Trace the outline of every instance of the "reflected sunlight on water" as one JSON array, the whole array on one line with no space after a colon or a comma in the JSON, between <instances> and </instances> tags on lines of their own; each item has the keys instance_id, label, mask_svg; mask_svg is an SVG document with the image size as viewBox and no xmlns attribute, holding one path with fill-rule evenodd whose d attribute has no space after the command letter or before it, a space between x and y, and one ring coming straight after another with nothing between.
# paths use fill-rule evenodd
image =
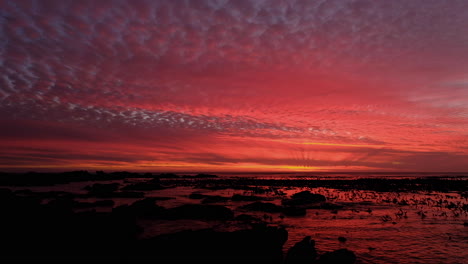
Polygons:
<instances>
[{"instance_id":1,"label":"reflected sunlight on water","mask_svg":"<svg viewBox=\"0 0 468 264\"><path fill-rule=\"evenodd\" d=\"M465 263L468 258L468 231L467 198L466 193L405 190L407 191L388 191L362 190L351 188L342 189L321 187L261 186L234 186L214 188L196 184L199 180L193 178L192 185L175 184L166 189L145 191L145 197L168 197L172 199L156 201L158 205L170 208L190 203L202 203L202 199L191 199L189 194L196 193L230 198L235 194L259 196L265 202L281 205L283 199L301 191L309 191L327 197L327 203L308 207L305 216L285 216L280 213L270 213L249 211L240 207L252 202L227 200L213 203L226 206L234 211L235 215L248 214L263 220L272 225L284 226L289 233L289 237L283 248L284 252L307 235L316 241L316 247L319 253L347 247L358 255L358 263L434 263L459 264ZM223 222L219 221L142 219L138 222L145 230L141 237L148 237L190 229L213 228L226 231L246 228L250 225L233 221ZM75 193L84 193L83 188L93 182L83 182L44 187L27 187L34 191L65 191ZM139 198L113 198L115 207L135 202ZM271 178L290 180L293 175L256 175L257 178ZM131 179L111 181L120 183L124 186L131 183L148 181L148 179L136 178ZM410 178L421 177L421 174L405 175L401 174L393 177ZM112 211L112 206L95 209L101 211ZM219 179L225 179L235 175L222 175ZM304 179L303 175L295 174L294 178ZM89 203L100 198L86 198ZM346 241L339 241L338 237L345 237ZM331 178L340 176L334 173ZM25 189L20 186L12 189ZM349 179L357 175L348 175ZM171 179L172 184L178 179ZM218 180L213 178L212 183Z\"/></svg>"}]
</instances>

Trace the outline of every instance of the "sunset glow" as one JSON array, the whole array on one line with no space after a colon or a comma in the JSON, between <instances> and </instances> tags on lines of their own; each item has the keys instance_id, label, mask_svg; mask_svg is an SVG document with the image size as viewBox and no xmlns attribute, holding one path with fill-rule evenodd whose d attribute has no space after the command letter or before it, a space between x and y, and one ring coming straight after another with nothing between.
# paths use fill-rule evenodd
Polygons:
<instances>
[{"instance_id":1,"label":"sunset glow","mask_svg":"<svg viewBox=\"0 0 468 264\"><path fill-rule=\"evenodd\" d=\"M80 169L94 170L235 172L244 171L417 171L468 172L468 1L240 1L0 1L0 171L38 171Z\"/></svg>"}]
</instances>

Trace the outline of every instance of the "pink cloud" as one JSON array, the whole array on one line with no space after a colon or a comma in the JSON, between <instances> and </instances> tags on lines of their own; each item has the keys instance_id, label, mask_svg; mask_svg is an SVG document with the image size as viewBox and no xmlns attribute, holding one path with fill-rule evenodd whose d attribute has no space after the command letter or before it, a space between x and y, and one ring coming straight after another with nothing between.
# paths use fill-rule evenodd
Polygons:
<instances>
[{"instance_id":1,"label":"pink cloud","mask_svg":"<svg viewBox=\"0 0 468 264\"><path fill-rule=\"evenodd\" d=\"M466 2L416 1L366 2L360 1L292 2L276 1L125 1L117 2L95 1L2 1L1 6L0 79L0 124L7 129L0 133L0 140L10 148L1 151L0 164L35 164L30 167L51 164L91 164L95 161L125 163L128 168L153 161L192 164L247 164L289 166L321 166L325 167L360 166L373 169L428 170L466 170L468 118L468 56L467 41L468 7ZM318 150L308 146L308 161L296 161L297 141L334 144ZM354 147L343 149L340 145L379 145L382 149ZM57 142L68 142L59 152L49 152ZM79 142L84 149L75 154L73 146ZM32 142L36 145L33 152L22 148ZM112 154L96 151L100 147L113 149Z\"/></svg>"}]
</instances>

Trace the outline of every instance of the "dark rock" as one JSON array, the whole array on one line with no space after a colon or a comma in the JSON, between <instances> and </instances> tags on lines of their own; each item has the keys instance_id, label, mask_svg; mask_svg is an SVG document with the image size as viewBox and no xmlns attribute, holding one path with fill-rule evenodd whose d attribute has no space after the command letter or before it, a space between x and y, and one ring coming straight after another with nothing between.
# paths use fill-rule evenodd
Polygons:
<instances>
[{"instance_id":1,"label":"dark rock","mask_svg":"<svg viewBox=\"0 0 468 264\"><path fill-rule=\"evenodd\" d=\"M321 202L326 201L326 200L325 196L318 194L314 194L309 191L301 191L303 192L296 193L291 196L292 199L302 199L312 201Z\"/></svg>"},{"instance_id":2,"label":"dark rock","mask_svg":"<svg viewBox=\"0 0 468 264\"><path fill-rule=\"evenodd\" d=\"M144 197L144 193L140 192L124 191L118 191L120 185L121 184L117 183L103 184L97 183L90 186L87 186L83 189L88 190L88 194L87 196L103 198L140 198Z\"/></svg>"},{"instance_id":3,"label":"dark rock","mask_svg":"<svg viewBox=\"0 0 468 264\"><path fill-rule=\"evenodd\" d=\"M272 203L256 202L239 207L242 209L247 210L254 211L271 212L269 213L277 212L281 212L283 208L282 207Z\"/></svg>"},{"instance_id":4,"label":"dark rock","mask_svg":"<svg viewBox=\"0 0 468 264\"><path fill-rule=\"evenodd\" d=\"M13 193L10 189L4 188L0 188L0 198L4 198L6 197L10 198L15 196L14 195Z\"/></svg>"},{"instance_id":5,"label":"dark rock","mask_svg":"<svg viewBox=\"0 0 468 264\"><path fill-rule=\"evenodd\" d=\"M199 263L267 263L278 264L282 263L282 247L288 236L287 231L283 228L263 226L258 225L251 229L240 230L232 232L217 232L212 229L208 229L193 231L184 231L176 233L159 236L145 240L135 247L137 250L133 253L148 260L151 263L180 263L184 262Z\"/></svg>"},{"instance_id":6,"label":"dark rock","mask_svg":"<svg viewBox=\"0 0 468 264\"><path fill-rule=\"evenodd\" d=\"M289 216L305 216L306 214L306 210L305 208L301 208L290 206L283 208L282 212L283 212L284 215Z\"/></svg>"},{"instance_id":7,"label":"dark rock","mask_svg":"<svg viewBox=\"0 0 468 264\"><path fill-rule=\"evenodd\" d=\"M127 191L122 191L118 192L114 192L110 194L107 196L102 196L100 197L111 198L142 198L144 197L144 193L143 192Z\"/></svg>"},{"instance_id":8,"label":"dark rock","mask_svg":"<svg viewBox=\"0 0 468 264\"><path fill-rule=\"evenodd\" d=\"M328 252L320 256L320 257L317 263L320 264L334 264L338 263L343 264L351 264L355 263L356 259L355 253L351 251L346 249L340 249L332 252Z\"/></svg>"},{"instance_id":9,"label":"dark rock","mask_svg":"<svg viewBox=\"0 0 468 264\"><path fill-rule=\"evenodd\" d=\"M77 203L72 197L64 196L62 197L58 197L49 201L45 207L49 210L51 210L57 213L59 212L63 214L72 214L73 210L73 209L77 204Z\"/></svg>"},{"instance_id":10,"label":"dark rock","mask_svg":"<svg viewBox=\"0 0 468 264\"><path fill-rule=\"evenodd\" d=\"M225 202L229 200L229 198L217 195L207 195L196 192L195 192L187 196L191 199L203 199L202 202L203 203L210 203Z\"/></svg>"},{"instance_id":11,"label":"dark rock","mask_svg":"<svg viewBox=\"0 0 468 264\"><path fill-rule=\"evenodd\" d=\"M58 191L35 192L34 192L30 190L17 190L19 191L15 191L15 195L23 196L36 197L42 199L46 199L44 198L50 199L50 198L54 199L58 197L62 197L67 196L67 197L80 196L80 195L73 194L68 192Z\"/></svg>"},{"instance_id":12,"label":"dark rock","mask_svg":"<svg viewBox=\"0 0 468 264\"><path fill-rule=\"evenodd\" d=\"M90 186L87 186L83 189L87 190L90 195L98 196L107 195L108 195L118 190L119 186L119 183L114 183L106 184L96 183Z\"/></svg>"},{"instance_id":13,"label":"dark rock","mask_svg":"<svg viewBox=\"0 0 468 264\"><path fill-rule=\"evenodd\" d=\"M76 197L72 194L69 193L62 195L57 195L52 197L48 197L48 198L52 198L45 204L45 208L59 211L64 211L64 210L72 212L71 211L75 208L81 208L94 207L94 202L84 202L76 201L74 198ZM29 197L40 197L36 194L40 194L41 193L37 193L35 194L37 195L32 195Z\"/></svg>"},{"instance_id":14,"label":"dark rock","mask_svg":"<svg viewBox=\"0 0 468 264\"><path fill-rule=\"evenodd\" d=\"M2 254L0 254L0 263L5 263L41 260L52 262L58 260L70 263L78 258L82 262L90 262L94 260L105 260L118 259L121 253L136 241L137 234L141 232L135 221L125 216L124 217L109 213L97 213L92 211L84 213L75 213L71 210L77 203L72 196L62 196L54 198L46 204L41 204L39 198L32 196L16 196L9 192L0 191L0 206L2 214L0 221L0 230L2 246Z\"/></svg>"},{"instance_id":15,"label":"dark rock","mask_svg":"<svg viewBox=\"0 0 468 264\"><path fill-rule=\"evenodd\" d=\"M124 205L114 208L111 212L121 215L138 216L145 217L153 217L160 218L164 217L167 210L163 207L159 206L155 204L156 199L152 198L144 198L146 199L139 200L130 205Z\"/></svg>"},{"instance_id":16,"label":"dark rock","mask_svg":"<svg viewBox=\"0 0 468 264\"><path fill-rule=\"evenodd\" d=\"M159 179L157 180L152 179L152 180L145 182L140 182L132 184L127 185L121 189L124 190L128 190L141 191L160 190L165 189L167 188L163 186L159 183Z\"/></svg>"},{"instance_id":17,"label":"dark rock","mask_svg":"<svg viewBox=\"0 0 468 264\"><path fill-rule=\"evenodd\" d=\"M157 201L163 201L168 200L175 199L175 197L171 197L159 196L152 196L154 197L150 197L156 200Z\"/></svg>"},{"instance_id":18,"label":"dark rock","mask_svg":"<svg viewBox=\"0 0 468 264\"><path fill-rule=\"evenodd\" d=\"M245 214L241 214L235 217L236 222L237 221L244 222L255 222L260 221L260 219L251 215Z\"/></svg>"},{"instance_id":19,"label":"dark rock","mask_svg":"<svg viewBox=\"0 0 468 264\"><path fill-rule=\"evenodd\" d=\"M315 241L310 238L312 237L309 236L305 236L302 241L298 242L292 247L288 250L285 260L285 264L297 264L302 263L306 264L313 263L317 256L317 253L315 247Z\"/></svg>"},{"instance_id":20,"label":"dark rock","mask_svg":"<svg viewBox=\"0 0 468 264\"><path fill-rule=\"evenodd\" d=\"M320 209L334 210L341 209L344 207L344 206L332 203L324 202L326 203L321 203L320 205Z\"/></svg>"},{"instance_id":21,"label":"dark rock","mask_svg":"<svg viewBox=\"0 0 468 264\"><path fill-rule=\"evenodd\" d=\"M251 195L246 195L234 194L231 199L233 200L231 201L259 201L265 199L259 196Z\"/></svg>"},{"instance_id":22,"label":"dark rock","mask_svg":"<svg viewBox=\"0 0 468 264\"><path fill-rule=\"evenodd\" d=\"M230 209L220 205L211 205L191 204L187 204L181 206L169 209L168 208L167 217L171 219L189 219L212 220L228 220L233 219L234 213Z\"/></svg>"},{"instance_id":23,"label":"dark rock","mask_svg":"<svg viewBox=\"0 0 468 264\"><path fill-rule=\"evenodd\" d=\"M119 171L117 172L113 172L109 174L116 178L121 179L128 178L137 178L142 176L139 173L123 171Z\"/></svg>"},{"instance_id":24,"label":"dark rock","mask_svg":"<svg viewBox=\"0 0 468 264\"><path fill-rule=\"evenodd\" d=\"M196 192L193 193L188 196L188 198L193 199L203 199L209 196L207 195Z\"/></svg>"},{"instance_id":25,"label":"dark rock","mask_svg":"<svg viewBox=\"0 0 468 264\"><path fill-rule=\"evenodd\" d=\"M202 202L204 204L209 203L213 203L226 202L230 199L227 197L225 197L217 195L212 196L210 195L203 199Z\"/></svg>"},{"instance_id":26,"label":"dark rock","mask_svg":"<svg viewBox=\"0 0 468 264\"><path fill-rule=\"evenodd\" d=\"M73 206L76 208L85 208L102 207L110 207L114 206L114 201L112 200L98 200L100 201L90 202L75 202Z\"/></svg>"},{"instance_id":27,"label":"dark rock","mask_svg":"<svg viewBox=\"0 0 468 264\"><path fill-rule=\"evenodd\" d=\"M156 177L161 178L179 178L179 176L173 173L163 173L161 174L160 174Z\"/></svg>"},{"instance_id":28,"label":"dark rock","mask_svg":"<svg viewBox=\"0 0 468 264\"><path fill-rule=\"evenodd\" d=\"M206 174L200 173L202 174L198 174L194 176L192 177L194 178L216 178L219 176L210 174Z\"/></svg>"},{"instance_id":29,"label":"dark rock","mask_svg":"<svg viewBox=\"0 0 468 264\"><path fill-rule=\"evenodd\" d=\"M311 204L314 203L325 202L326 200L325 196L318 194L314 194L309 191L302 191L291 196L291 199L286 199L282 200L282 204L285 205L295 206Z\"/></svg>"}]
</instances>

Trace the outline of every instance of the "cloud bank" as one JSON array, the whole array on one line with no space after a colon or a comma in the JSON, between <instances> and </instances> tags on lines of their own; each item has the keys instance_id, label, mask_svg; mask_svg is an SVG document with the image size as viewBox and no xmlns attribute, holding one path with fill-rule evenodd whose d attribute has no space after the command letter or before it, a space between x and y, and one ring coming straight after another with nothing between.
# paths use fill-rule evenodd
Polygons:
<instances>
[{"instance_id":1,"label":"cloud bank","mask_svg":"<svg viewBox=\"0 0 468 264\"><path fill-rule=\"evenodd\" d=\"M25 1L0 1L0 123L3 129L0 133L0 168L11 170L66 168L122 168L138 170L187 170L196 168L206 170L380 170L467 171L468 141L468 3L463 1L213 1Z\"/></svg>"}]
</instances>

